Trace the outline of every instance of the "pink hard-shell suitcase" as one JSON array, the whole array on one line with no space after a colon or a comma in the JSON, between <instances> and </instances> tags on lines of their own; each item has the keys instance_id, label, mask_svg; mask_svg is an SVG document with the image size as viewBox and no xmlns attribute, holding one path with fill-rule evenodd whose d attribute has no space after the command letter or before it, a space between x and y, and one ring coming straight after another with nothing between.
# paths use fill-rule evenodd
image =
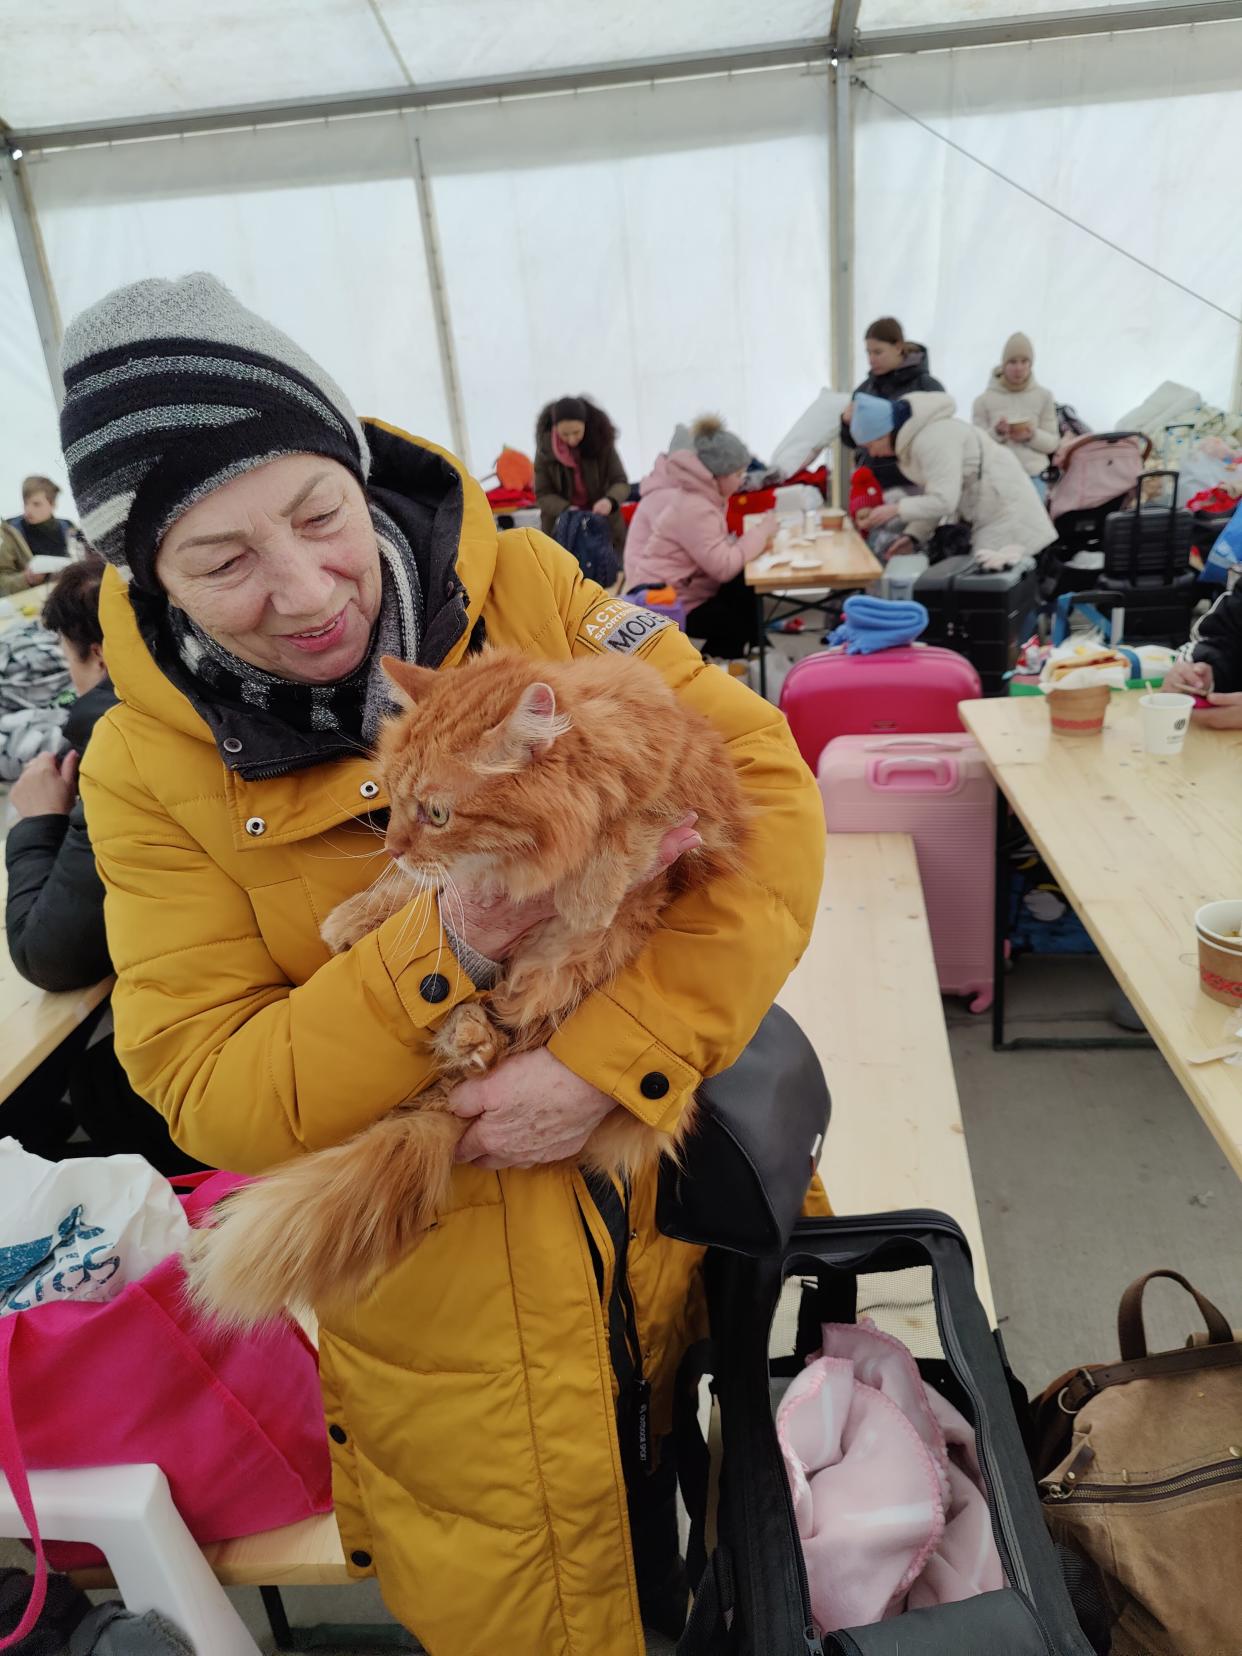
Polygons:
<instances>
[{"instance_id":1,"label":"pink hard-shell suitcase","mask_svg":"<svg viewBox=\"0 0 1242 1656\"><path fill-rule=\"evenodd\" d=\"M982 751L969 735L956 733L919 736L847 736L834 739L820 757L818 776L829 832L909 833L914 839L940 986L944 993L972 996L971 1012L984 1012L993 998L994 848L996 793Z\"/></svg>"},{"instance_id":2,"label":"pink hard-shell suitcase","mask_svg":"<svg viewBox=\"0 0 1242 1656\"><path fill-rule=\"evenodd\" d=\"M818 652L801 659L790 670L781 689L780 704L806 763L814 770L827 743L842 735L921 733L961 729L957 703L982 697L980 676L966 658L948 649L917 644L863 655L846 655L843 650Z\"/></svg>"}]
</instances>

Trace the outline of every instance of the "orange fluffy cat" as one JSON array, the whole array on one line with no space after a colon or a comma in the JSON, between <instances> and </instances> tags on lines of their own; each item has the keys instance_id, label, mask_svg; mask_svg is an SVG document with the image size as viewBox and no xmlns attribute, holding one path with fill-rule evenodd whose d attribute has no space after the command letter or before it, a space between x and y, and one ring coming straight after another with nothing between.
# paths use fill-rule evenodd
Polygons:
<instances>
[{"instance_id":1,"label":"orange fluffy cat","mask_svg":"<svg viewBox=\"0 0 1242 1656\"><path fill-rule=\"evenodd\" d=\"M446 1202L456 1144L467 1126L447 1109L453 1083L491 1069L509 1055L544 1045L557 1024L640 953L673 897L735 866L745 838L747 807L725 744L706 719L680 703L653 668L613 654L567 662L538 662L512 652L487 649L454 671L436 672L388 659L383 664L406 711L388 721L377 754L391 802L386 844L397 869L334 909L322 931L334 953L345 950L422 892L450 892L454 883L523 900L552 892L556 915L521 938L488 996L459 1004L444 1020L432 1041L440 1062L438 1079L419 1096L342 1145L303 1156L227 1199L215 1228L197 1233L188 1262L191 1293L201 1309L242 1325L270 1318L291 1303L322 1308L355 1299L416 1244ZM586 1167L633 1170L674 1149L693 1124L690 1108L673 1134L659 1133L619 1106L596 1128L580 1159ZM703 845L651 880L662 837L692 809Z\"/></svg>"}]
</instances>

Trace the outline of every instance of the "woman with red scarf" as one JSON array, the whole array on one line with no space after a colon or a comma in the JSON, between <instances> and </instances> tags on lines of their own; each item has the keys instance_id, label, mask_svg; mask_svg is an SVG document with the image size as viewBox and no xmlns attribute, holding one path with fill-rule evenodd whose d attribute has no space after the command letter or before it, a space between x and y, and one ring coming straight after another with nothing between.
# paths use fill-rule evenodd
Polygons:
<instances>
[{"instance_id":1,"label":"woman with red scarf","mask_svg":"<svg viewBox=\"0 0 1242 1656\"><path fill-rule=\"evenodd\" d=\"M627 530L619 506L629 496L630 484L616 448L616 432L608 416L584 397L563 397L543 407L536 425L535 490L544 532L552 536L557 518L569 507L591 511L608 518L615 549L620 553Z\"/></svg>"}]
</instances>

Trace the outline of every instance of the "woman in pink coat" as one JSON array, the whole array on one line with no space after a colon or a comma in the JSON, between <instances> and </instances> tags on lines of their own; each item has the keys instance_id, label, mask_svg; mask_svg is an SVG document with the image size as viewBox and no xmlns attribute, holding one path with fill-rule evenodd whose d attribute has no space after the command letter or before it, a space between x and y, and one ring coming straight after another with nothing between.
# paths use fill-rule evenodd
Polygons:
<instances>
[{"instance_id":1,"label":"woman in pink coat","mask_svg":"<svg viewBox=\"0 0 1242 1656\"><path fill-rule=\"evenodd\" d=\"M687 609L687 634L704 640L704 654L730 659L741 657L758 641L755 603L741 572L766 548L773 531L769 515L738 537L729 534L724 506L742 479L750 457L746 445L715 417L703 416L692 427L689 446L661 455L641 486L641 502L631 524L624 554L627 587L672 586Z\"/></svg>"}]
</instances>

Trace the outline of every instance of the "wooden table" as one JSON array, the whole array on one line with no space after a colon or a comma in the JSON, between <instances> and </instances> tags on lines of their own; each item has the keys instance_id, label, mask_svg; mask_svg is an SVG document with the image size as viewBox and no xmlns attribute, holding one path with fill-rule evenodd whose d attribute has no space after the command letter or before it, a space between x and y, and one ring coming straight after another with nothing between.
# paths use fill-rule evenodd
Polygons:
<instances>
[{"instance_id":1,"label":"wooden table","mask_svg":"<svg viewBox=\"0 0 1242 1656\"><path fill-rule=\"evenodd\" d=\"M820 607L792 596L800 592L865 588L882 578L883 568L867 546L866 542L848 521L839 529L822 531L810 544L792 548L791 557L816 557L815 567L801 568L788 563L774 566L772 553L763 554L745 567L745 581L755 594L760 656L760 693L766 695L766 599L773 596L785 602L785 617Z\"/></svg>"},{"instance_id":2,"label":"wooden table","mask_svg":"<svg viewBox=\"0 0 1242 1656\"><path fill-rule=\"evenodd\" d=\"M1194 913L1205 901L1242 895L1242 733L1191 728L1182 754L1166 760L1142 752L1137 693L1113 694L1102 737L1053 737L1043 698L988 699L961 705L962 718L985 752L991 770L1158 1046L1234 1168L1242 1176L1242 1070L1222 1063L1191 1064L1191 1056L1220 1044L1240 1016L1203 996L1198 986Z\"/></svg>"},{"instance_id":3,"label":"wooden table","mask_svg":"<svg viewBox=\"0 0 1242 1656\"><path fill-rule=\"evenodd\" d=\"M49 994L34 987L19 976L5 946L0 945L0 1100L4 1099L50 1055L109 994L114 980L110 977L86 990ZM6 871L0 861L0 906L2 910L7 887Z\"/></svg>"},{"instance_id":4,"label":"wooden table","mask_svg":"<svg viewBox=\"0 0 1242 1656\"><path fill-rule=\"evenodd\" d=\"M991 1321L995 1317L977 1205L913 839L901 834L829 834L824 884L810 944L777 999L812 1040L828 1081L833 1108L820 1165L826 1190L837 1214L880 1212L904 1208L935 1208L950 1214L963 1228L971 1249L977 1290Z\"/></svg>"}]
</instances>

